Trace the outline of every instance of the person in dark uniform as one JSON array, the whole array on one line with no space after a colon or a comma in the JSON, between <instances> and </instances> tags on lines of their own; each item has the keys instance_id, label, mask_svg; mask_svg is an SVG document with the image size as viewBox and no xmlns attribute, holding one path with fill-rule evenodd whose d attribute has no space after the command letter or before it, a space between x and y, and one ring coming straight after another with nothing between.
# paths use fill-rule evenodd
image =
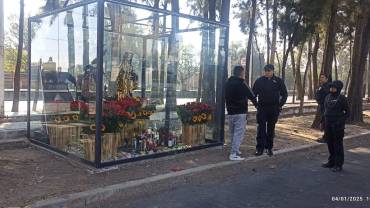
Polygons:
<instances>
[{"instance_id":1,"label":"person in dark uniform","mask_svg":"<svg viewBox=\"0 0 370 208\"><path fill-rule=\"evenodd\" d=\"M229 133L229 137L231 140L231 150L229 158L231 160L244 160L244 158L240 156L239 148L244 138L247 119L247 115L246 114L248 105L247 104L249 98L255 106L257 104L255 96L245 82L244 77L245 72L243 66L238 65L233 68L233 76L230 77L226 83L225 92L226 105L228 113Z\"/></svg>"},{"instance_id":2,"label":"person in dark uniform","mask_svg":"<svg viewBox=\"0 0 370 208\"><path fill-rule=\"evenodd\" d=\"M329 93L329 79L325 74L321 74L320 77L320 86L318 90L317 90L315 94L315 98L319 106L320 116L321 116L320 121L320 129L323 130L324 130L324 127L325 123L324 118L324 104L325 98ZM326 141L326 137L325 130L323 135L322 138L317 139L316 141L320 143L325 143Z\"/></svg>"},{"instance_id":3,"label":"person in dark uniform","mask_svg":"<svg viewBox=\"0 0 370 208\"><path fill-rule=\"evenodd\" d=\"M267 64L264 68L264 76L262 76L256 80L253 86L253 91L258 100L257 109L257 122L258 124L256 141L257 139L256 151L255 155L262 155L264 150L266 149L269 156L273 156L273 142L275 127L276 122L278 121L278 117L283 105L286 103L287 97L288 95L286 87L282 79L274 75L274 66L271 64Z\"/></svg>"},{"instance_id":4,"label":"person in dark uniform","mask_svg":"<svg viewBox=\"0 0 370 208\"><path fill-rule=\"evenodd\" d=\"M329 155L328 162L321 165L326 168L331 168L333 172L341 171L344 161L344 154L343 141L345 125L345 121L349 116L349 110L347 98L343 95L340 94L343 87L343 83L338 80L334 80L330 85L330 94L326 96L324 103L325 128L325 132L326 136Z\"/></svg>"}]
</instances>

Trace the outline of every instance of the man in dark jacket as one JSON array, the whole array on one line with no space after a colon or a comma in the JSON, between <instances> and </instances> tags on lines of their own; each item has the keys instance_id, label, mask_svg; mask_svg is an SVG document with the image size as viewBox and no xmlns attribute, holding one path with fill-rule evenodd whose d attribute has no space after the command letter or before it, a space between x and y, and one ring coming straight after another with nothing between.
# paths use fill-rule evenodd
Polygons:
<instances>
[{"instance_id":1,"label":"man in dark jacket","mask_svg":"<svg viewBox=\"0 0 370 208\"><path fill-rule=\"evenodd\" d=\"M338 80L334 80L330 85L330 94L326 96L324 104L325 112L324 111L325 121L325 131L329 153L328 163L321 165L326 168L332 168L333 172L341 171L344 161L343 136L344 138L345 121L349 115L349 110L347 98L339 93L343 87L343 83Z\"/></svg>"},{"instance_id":2,"label":"man in dark jacket","mask_svg":"<svg viewBox=\"0 0 370 208\"><path fill-rule=\"evenodd\" d=\"M255 155L259 156L263 154L264 149L266 149L269 156L273 155L272 149L273 147L273 142L275 127L280 112L287 99L288 93L285 85L283 81L278 77L274 76L274 65L269 64L264 67L264 76L262 76L255 81L253 88L254 93L258 99L257 116L257 124L258 122L257 134L256 141L257 139L256 151Z\"/></svg>"},{"instance_id":3,"label":"man in dark jacket","mask_svg":"<svg viewBox=\"0 0 370 208\"><path fill-rule=\"evenodd\" d=\"M318 104L320 112L321 118L320 117L321 121L320 122L321 130L325 129L324 128L325 123L324 118L324 104L325 98L329 93L329 83L330 83L328 78L325 74L321 74L320 77L320 86L318 90L316 91L315 98ZM321 143L325 143L326 141L326 136L324 131L324 136L323 134L322 138L317 139L317 142Z\"/></svg>"},{"instance_id":4,"label":"man in dark jacket","mask_svg":"<svg viewBox=\"0 0 370 208\"><path fill-rule=\"evenodd\" d=\"M228 111L229 125L229 134L231 141L232 146L231 151L229 158L231 160L244 160L244 158L240 156L239 148L244 138L246 123L247 116L246 114L248 105L247 104L249 98L256 106L256 98L247 85L244 80L244 76L245 72L243 66L238 65L233 68L233 75L228 80L226 84L225 95L227 111Z\"/></svg>"}]
</instances>

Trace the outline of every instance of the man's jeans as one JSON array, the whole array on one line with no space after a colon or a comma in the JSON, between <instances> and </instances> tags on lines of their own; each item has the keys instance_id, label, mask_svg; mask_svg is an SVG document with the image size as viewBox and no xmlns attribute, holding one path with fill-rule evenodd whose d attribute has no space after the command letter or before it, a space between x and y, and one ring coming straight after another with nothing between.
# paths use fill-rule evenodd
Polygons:
<instances>
[{"instance_id":1,"label":"man's jeans","mask_svg":"<svg viewBox=\"0 0 370 208\"><path fill-rule=\"evenodd\" d=\"M238 114L234 115L229 115L229 136L231 140L232 147L231 150L231 154L237 154L237 153L239 150L239 148L243 140L245 135L245 131L247 122L246 114Z\"/></svg>"}]
</instances>

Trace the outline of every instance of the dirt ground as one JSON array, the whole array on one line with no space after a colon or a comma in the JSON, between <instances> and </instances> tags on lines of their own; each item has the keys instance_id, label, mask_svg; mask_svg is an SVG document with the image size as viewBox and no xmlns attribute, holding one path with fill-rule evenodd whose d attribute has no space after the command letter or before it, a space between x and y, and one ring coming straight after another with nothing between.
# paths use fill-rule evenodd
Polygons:
<instances>
[{"instance_id":1,"label":"dirt ground","mask_svg":"<svg viewBox=\"0 0 370 208\"><path fill-rule=\"evenodd\" d=\"M24 206L36 201L52 197L70 193L77 192L127 181L139 179L178 170L186 169L227 160L229 145L186 153L176 155L162 158L148 160L117 166L108 171L98 171L74 161L67 159L44 150L27 143L14 143L0 146L0 207L19 206ZM322 132L309 128L314 116L303 116L301 117L293 117L280 119L276 127L275 150L300 146L305 144L314 143L317 138L322 135ZM247 127L247 132L245 140L240 150L248 157L252 157L255 149L255 144L256 124L251 122ZM366 112L365 121L367 123L359 125L347 125L346 130L346 135L355 134L367 131L370 127L370 112ZM227 125L224 131L227 132ZM226 144L228 139L226 136Z\"/></svg>"}]
</instances>

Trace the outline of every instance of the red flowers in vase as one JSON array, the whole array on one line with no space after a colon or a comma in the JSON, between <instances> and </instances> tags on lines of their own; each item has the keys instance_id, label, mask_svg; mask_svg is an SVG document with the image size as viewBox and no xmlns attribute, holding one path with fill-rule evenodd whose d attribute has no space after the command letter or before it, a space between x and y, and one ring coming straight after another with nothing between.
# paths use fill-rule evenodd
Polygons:
<instances>
[{"instance_id":1,"label":"red flowers in vase","mask_svg":"<svg viewBox=\"0 0 370 208\"><path fill-rule=\"evenodd\" d=\"M212 120L212 108L207 104L199 102L191 102L184 105L181 105L177 106L177 113L179 116L183 124L188 124L192 125L193 124L197 124L206 123Z\"/></svg>"}]
</instances>

